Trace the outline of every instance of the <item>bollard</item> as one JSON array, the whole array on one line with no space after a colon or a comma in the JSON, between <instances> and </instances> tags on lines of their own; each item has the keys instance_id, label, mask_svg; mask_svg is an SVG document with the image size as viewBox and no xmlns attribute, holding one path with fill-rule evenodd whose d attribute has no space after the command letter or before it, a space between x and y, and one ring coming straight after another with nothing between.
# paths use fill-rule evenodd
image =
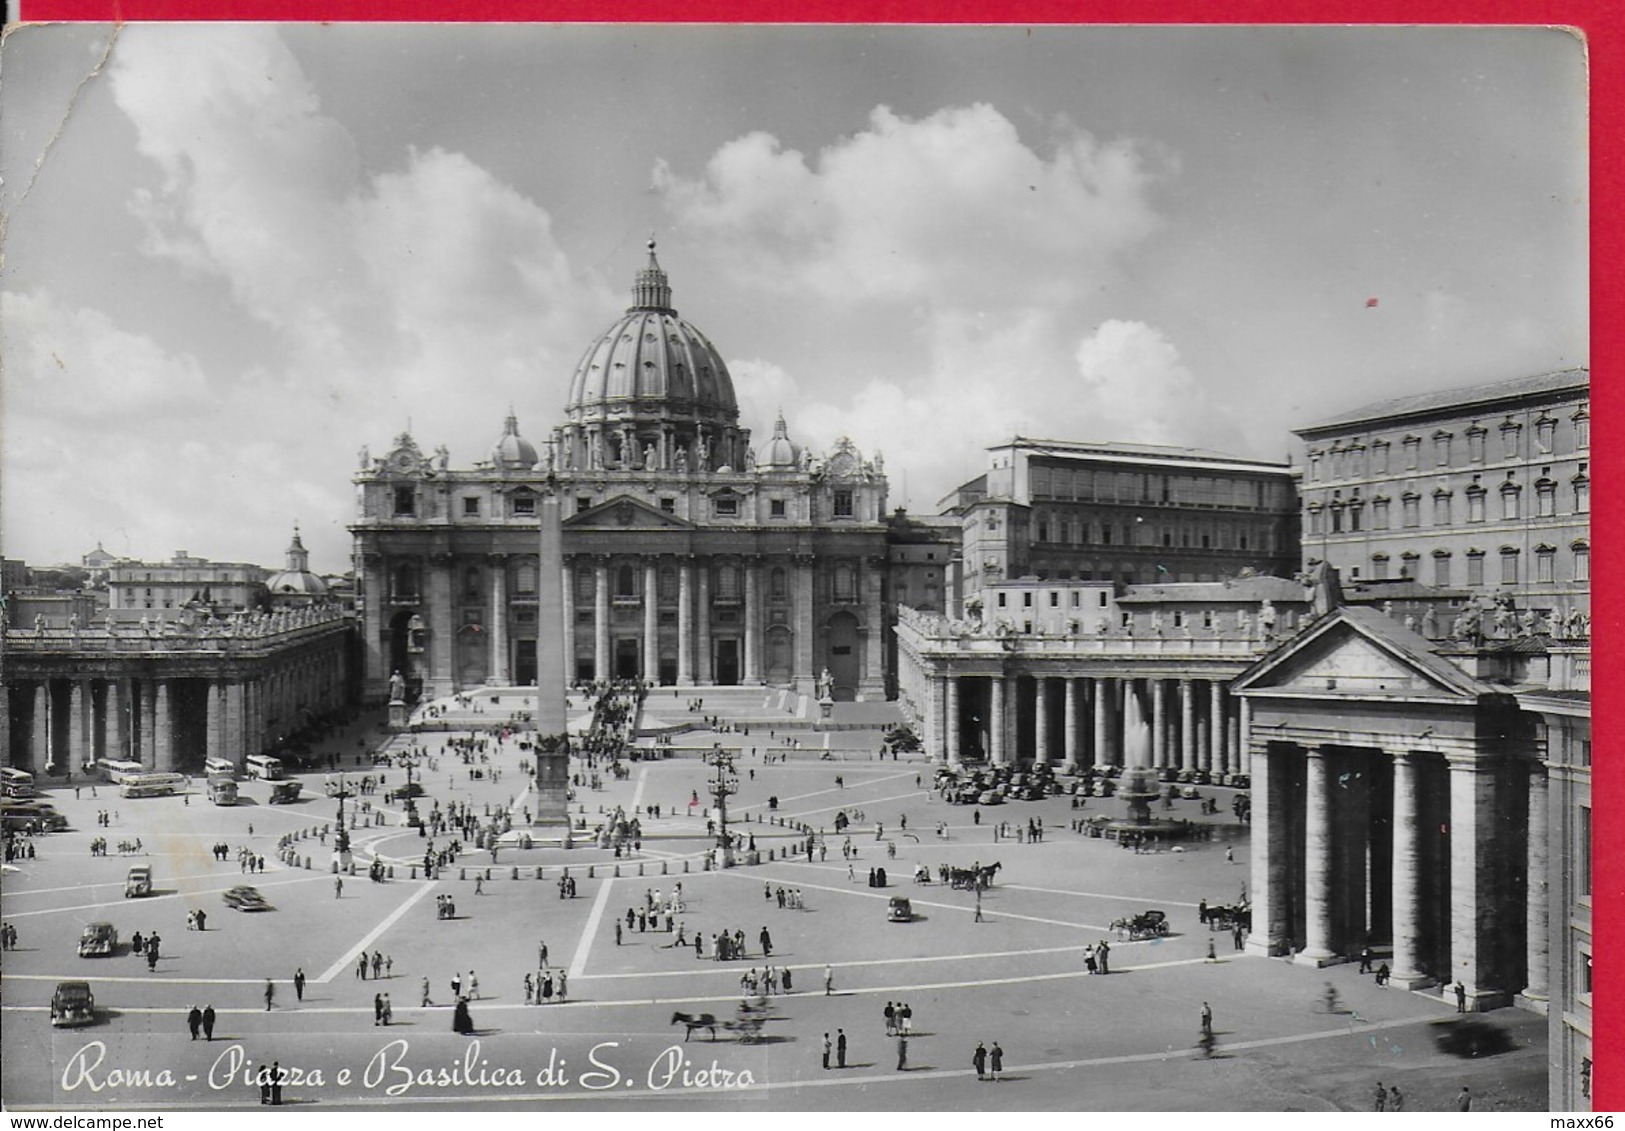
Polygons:
<instances>
[{"instance_id":1,"label":"bollard","mask_svg":"<svg viewBox=\"0 0 1625 1131\"><path fill-rule=\"evenodd\" d=\"M387 877L390 879L394 879L394 865L390 864L387 868Z\"/></svg>"},{"instance_id":2,"label":"bollard","mask_svg":"<svg viewBox=\"0 0 1625 1131\"><path fill-rule=\"evenodd\" d=\"M668 875L668 866L666 861L662 861L661 866L661 875Z\"/></svg>"},{"instance_id":3,"label":"bollard","mask_svg":"<svg viewBox=\"0 0 1625 1131\"><path fill-rule=\"evenodd\" d=\"M332 861L331 868L332 873L336 875L339 873L339 864L336 859Z\"/></svg>"},{"instance_id":4,"label":"bollard","mask_svg":"<svg viewBox=\"0 0 1625 1131\"><path fill-rule=\"evenodd\" d=\"M614 866L613 878L619 878L621 870L618 864Z\"/></svg>"},{"instance_id":5,"label":"bollard","mask_svg":"<svg viewBox=\"0 0 1625 1131\"><path fill-rule=\"evenodd\" d=\"M312 858L307 855L304 859L304 867L307 871L312 869Z\"/></svg>"},{"instance_id":6,"label":"bollard","mask_svg":"<svg viewBox=\"0 0 1625 1131\"><path fill-rule=\"evenodd\" d=\"M511 877L514 881L520 879L520 870L518 866L513 866Z\"/></svg>"},{"instance_id":7,"label":"bollard","mask_svg":"<svg viewBox=\"0 0 1625 1131\"><path fill-rule=\"evenodd\" d=\"M409 879L414 880L416 879L416 868L415 864L410 866L410 870Z\"/></svg>"},{"instance_id":8,"label":"bollard","mask_svg":"<svg viewBox=\"0 0 1625 1131\"><path fill-rule=\"evenodd\" d=\"M638 876L640 877L644 876L644 865L641 861L638 865Z\"/></svg>"},{"instance_id":9,"label":"bollard","mask_svg":"<svg viewBox=\"0 0 1625 1131\"><path fill-rule=\"evenodd\" d=\"M709 855L703 857L703 871L710 871L712 868L711 859Z\"/></svg>"},{"instance_id":10,"label":"bollard","mask_svg":"<svg viewBox=\"0 0 1625 1131\"><path fill-rule=\"evenodd\" d=\"M590 865L588 871L588 878L591 879L595 878L595 866Z\"/></svg>"},{"instance_id":11,"label":"bollard","mask_svg":"<svg viewBox=\"0 0 1625 1131\"><path fill-rule=\"evenodd\" d=\"M353 877L356 873L356 867L353 859L349 867L349 874Z\"/></svg>"},{"instance_id":12,"label":"bollard","mask_svg":"<svg viewBox=\"0 0 1625 1131\"><path fill-rule=\"evenodd\" d=\"M540 865L535 868L535 874L534 878L539 881L543 879L543 869Z\"/></svg>"},{"instance_id":13,"label":"bollard","mask_svg":"<svg viewBox=\"0 0 1625 1131\"><path fill-rule=\"evenodd\" d=\"M489 867L487 867L484 872L484 879L488 881L492 879L492 869Z\"/></svg>"},{"instance_id":14,"label":"bollard","mask_svg":"<svg viewBox=\"0 0 1625 1131\"><path fill-rule=\"evenodd\" d=\"M467 880L467 872L466 867L459 869L459 880Z\"/></svg>"},{"instance_id":15,"label":"bollard","mask_svg":"<svg viewBox=\"0 0 1625 1131\"><path fill-rule=\"evenodd\" d=\"M685 874L690 872L690 861L685 859L683 862L683 871Z\"/></svg>"}]
</instances>

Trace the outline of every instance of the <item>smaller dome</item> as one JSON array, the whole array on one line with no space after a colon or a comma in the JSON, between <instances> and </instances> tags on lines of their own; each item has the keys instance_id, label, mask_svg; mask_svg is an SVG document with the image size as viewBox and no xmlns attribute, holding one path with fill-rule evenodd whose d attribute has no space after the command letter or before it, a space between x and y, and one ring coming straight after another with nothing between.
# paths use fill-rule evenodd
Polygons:
<instances>
[{"instance_id":1,"label":"smaller dome","mask_svg":"<svg viewBox=\"0 0 1625 1131\"><path fill-rule=\"evenodd\" d=\"M802 456L802 448L788 439L786 423L781 411L776 421L773 437L759 450L757 465L759 470L770 471L796 470L800 464Z\"/></svg>"},{"instance_id":2,"label":"smaller dome","mask_svg":"<svg viewBox=\"0 0 1625 1131\"><path fill-rule=\"evenodd\" d=\"M308 552L303 545L297 523L287 550L286 568L270 575L265 582L267 590L273 597L284 596L317 598L326 596L328 591L327 583L308 569Z\"/></svg>"},{"instance_id":3,"label":"smaller dome","mask_svg":"<svg viewBox=\"0 0 1625 1131\"><path fill-rule=\"evenodd\" d=\"M502 436L492 446L490 456L492 464L499 469L529 470L538 462L539 456L535 446L519 435L516 416L510 407Z\"/></svg>"}]
</instances>

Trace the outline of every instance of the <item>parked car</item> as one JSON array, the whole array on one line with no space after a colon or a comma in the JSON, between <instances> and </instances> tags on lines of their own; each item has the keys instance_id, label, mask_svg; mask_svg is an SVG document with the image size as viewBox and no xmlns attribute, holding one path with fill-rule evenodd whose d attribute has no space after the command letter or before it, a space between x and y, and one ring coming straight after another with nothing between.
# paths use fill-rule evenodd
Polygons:
<instances>
[{"instance_id":1,"label":"parked car","mask_svg":"<svg viewBox=\"0 0 1625 1131\"><path fill-rule=\"evenodd\" d=\"M256 888L246 885L239 885L229 889L223 893L223 899L229 908L241 911L265 911L273 909Z\"/></svg>"},{"instance_id":2,"label":"parked car","mask_svg":"<svg viewBox=\"0 0 1625 1131\"><path fill-rule=\"evenodd\" d=\"M50 1006L50 1022L53 1027L66 1027L93 1024L95 1019L95 1000L89 984L83 981L65 981L57 984Z\"/></svg>"},{"instance_id":3,"label":"parked car","mask_svg":"<svg viewBox=\"0 0 1625 1131\"><path fill-rule=\"evenodd\" d=\"M994 805L1002 803L1004 799L1003 791L997 789L984 791L978 798L978 803L984 805Z\"/></svg>"},{"instance_id":4,"label":"parked car","mask_svg":"<svg viewBox=\"0 0 1625 1131\"><path fill-rule=\"evenodd\" d=\"M118 947L118 932L112 924L104 922L96 922L87 925L83 931L78 946L78 954L82 957L98 957L116 954Z\"/></svg>"},{"instance_id":5,"label":"parked car","mask_svg":"<svg viewBox=\"0 0 1625 1131\"><path fill-rule=\"evenodd\" d=\"M127 874L126 885L124 894L126 898L133 898L146 896L152 893L152 869L148 866L138 866L129 868Z\"/></svg>"},{"instance_id":6,"label":"parked car","mask_svg":"<svg viewBox=\"0 0 1625 1131\"><path fill-rule=\"evenodd\" d=\"M910 899L902 896L892 896L889 901L887 919L891 922L908 922L913 919Z\"/></svg>"}]
</instances>

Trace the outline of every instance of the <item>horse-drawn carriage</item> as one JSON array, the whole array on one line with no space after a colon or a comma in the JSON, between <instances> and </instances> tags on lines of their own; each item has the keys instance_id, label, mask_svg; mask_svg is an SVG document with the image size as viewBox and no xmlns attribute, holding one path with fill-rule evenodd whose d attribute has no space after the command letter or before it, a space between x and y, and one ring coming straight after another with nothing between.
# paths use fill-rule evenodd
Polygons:
<instances>
[{"instance_id":1,"label":"horse-drawn carriage","mask_svg":"<svg viewBox=\"0 0 1625 1131\"><path fill-rule=\"evenodd\" d=\"M980 890L990 887L996 874L1003 866L999 861L989 865L964 868L942 865L939 869L939 879L944 883L955 889Z\"/></svg>"},{"instance_id":2,"label":"horse-drawn carriage","mask_svg":"<svg viewBox=\"0 0 1625 1131\"><path fill-rule=\"evenodd\" d=\"M1149 910L1132 916L1117 919L1110 926L1121 935L1126 933L1129 939L1136 941L1151 938L1168 936L1170 930L1165 912L1158 910Z\"/></svg>"},{"instance_id":3,"label":"horse-drawn carriage","mask_svg":"<svg viewBox=\"0 0 1625 1131\"><path fill-rule=\"evenodd\" d=\"M1206 910L1206 920L1210 931L1232 931L1238 926L1249 932L1251 928L1251 914L1250 905L1242 903L1231 905L1209 905Z\"/></svg>"}]
</instances>

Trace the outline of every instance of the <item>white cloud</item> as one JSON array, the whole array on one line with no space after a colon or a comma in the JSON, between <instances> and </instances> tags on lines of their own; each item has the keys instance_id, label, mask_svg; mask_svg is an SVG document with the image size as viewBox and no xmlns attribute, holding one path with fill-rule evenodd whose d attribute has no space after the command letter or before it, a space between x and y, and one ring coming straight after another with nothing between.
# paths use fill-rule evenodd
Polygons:
<instances>
[{"instance_id":1,"label":"white cloud","mask_svg":"<svg viewBox=\"0 0 1625 1131\"><path fill-rule=\"evenodd\" d=\"M1222 408L1213 404L1191 370L1183 363L1178 350L1159 329L1141 322L1115 319L1106 321L1078 344L1075 354L1077 370L1099 416L1098 426L1115 438L1165 444L1189 444L1192 436L1216 437L1230 431Z\"/></svg>"}]
</instances>

